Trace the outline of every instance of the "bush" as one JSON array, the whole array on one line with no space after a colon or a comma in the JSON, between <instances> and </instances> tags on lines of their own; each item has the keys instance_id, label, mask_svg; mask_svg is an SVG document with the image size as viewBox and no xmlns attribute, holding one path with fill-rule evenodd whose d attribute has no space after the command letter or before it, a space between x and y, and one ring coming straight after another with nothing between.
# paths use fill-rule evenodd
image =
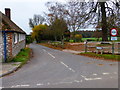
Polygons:
<instances>
[{"instance_id":1,"label":"bush","mask_svg":"<svg viewBox=\"0 0 120 90\"><path fill-rule=\"evenodd\" d=\"M80 34L76 34L75 37L76 41L78 42L82 41L82 35Z\"/></svg>"},{"instance_id":2,"label":"bush","mask_svg":"<svg viewBox=\"0 0 120 90\"><path fill-rule=\"evenodd\" d=\"M33 38L29 35L27 35L26 38L26 44L29 44L33 42Z\"/></svg>"},{"instance_id":3,"label":"bush","mask_svg":"<svg viewBox=\"0 0 120 90\"><path fill-rule=\"evenodd\" d=\"M73 43L75 41L73 40L69 40L70 43Z\"/></svg>"}]
</instances>

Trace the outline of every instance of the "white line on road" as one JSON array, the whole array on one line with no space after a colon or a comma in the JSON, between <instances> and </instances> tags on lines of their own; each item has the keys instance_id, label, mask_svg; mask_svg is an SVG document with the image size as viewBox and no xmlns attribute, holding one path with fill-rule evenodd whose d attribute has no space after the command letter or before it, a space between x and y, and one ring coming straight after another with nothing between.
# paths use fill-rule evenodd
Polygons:
<instances>
[{"instance_id":1,"label":"white line on road","mask_svg":"<svg viewBox=\"0 0 120 90\"><path fill-rule=\"evenodd\" d=\"M86 76L81 75L86 81L91 80L98 80L103 79L99 77L97 78L86 78Z\"/></svg>"},{"instance_id":2,"label":"white line on road","mask_svg":"<svg viewBox=\"0 0 120 90\"><path fill-rule=\"evenodd\" d=\"M98 74L93 74L95 76Z\"/></svg>"},{"instance_id":3,"label":"white line on road","mask_svg":"<svg viewBox=\"0 0 120 90\"><path fill-rule=\"evenodd\" d=\"M109 73L101 73L104 75L109 75Z\"/></svg>"},{"instance_id":4,"label":"white line on road","mask_svg":"<svg viewBox=\"0 0 120 90\"><path fill-rule=\"evenodd\" d=\"M55 58L55 56L54 56L48 52L44 49L42 49L43 51L48 53L52 58Z\"/></svg>"},{"instance_id":5,"label":"white line on road","mask_svg":"<svg viewBox=\"0 0 120 90\"><path fill-rule=\"evenodd\" d=\"M79 83L83 81L81 80L82 81L75 80L73 81Z\"/></svg>"},{"instance_id":6,"label":"white line on road","mask_svg":"<svg viewBox=\"0 0 120 90\"><path fill-rule=\"evenodd\" d=\"M76 71L71 68L68 69L71 70L73 72L74 72Z\"/></svg>"},{"instance_id":7,"label":"white line on road","mask_svg":"<svg viewBox=\"0 0 120 90\"><path fill-rule=\"evenodd\" d=\"M45 49L41 49L45 52L47 51Z\"/></svg>"},{"instance_id":8,"label":"white line on road","mask_svg":"<svg viewBox=\"0 0 120 90\"><path fill-rule=\"evenodd\" d=\"M0 90L3 90L1 89L5 87L0 87Z\"/></svg>"},{"instance_id":9,"label":"white line on road","mask_svg":"<svg viewBox=\"0 0 120 90\"><path fill-rule=\"evenodd\" d=\"M38 84L36 85L38 86L45 85L40 83Z\"/></svg>"},{"instance_id":10,"label":"white line on road","mask_svg":"<svg viewBox=\"0 0 120 90\"><path fill-rule=\"evenodd\" d=\"M116 72L114 72L114 74L119 74Z\"/></svg>"},{"instance_id":11,"label":"white line on road","mask_svg":"<svg viewBox=\"0 0 120 90\"><path fill-rule=\"evenodd\" d=\"M68 65L64 64L66 63L60 62L62 64L66 67L68 68Z\"/></svg>"},{"instance_id":12,"label":"white line on road","mask_svg":"<svg viewBox=\"0 0 120 90\"><path fill-rule=\"evenodd\" d=\"M55 58L55 56L51 55L53 54L48 53L51 57Z\"/></svg>"},{"instance_id":13,"label":"white line on road","mask_svg":"<svg viewBox=\"0 0 120 90\"><path fill-rule=\"evenodd\" d=\"M75 72L75 69L74 71L71 67L70 69L69 66L65 64L65 63L61 61L60 63L64 65L66 67L73 72Z\"/></svg>"},{"instance_id":14,"label":"white line on road","mask_svg":"<svg viewBox=\"0 0 120 90\"><path fill-rule=\"evenodd\" d=\"M16 86L11 86L11 88L23 87L29 87L31 85L14 85Z\"/></svg>"}]
</instances>

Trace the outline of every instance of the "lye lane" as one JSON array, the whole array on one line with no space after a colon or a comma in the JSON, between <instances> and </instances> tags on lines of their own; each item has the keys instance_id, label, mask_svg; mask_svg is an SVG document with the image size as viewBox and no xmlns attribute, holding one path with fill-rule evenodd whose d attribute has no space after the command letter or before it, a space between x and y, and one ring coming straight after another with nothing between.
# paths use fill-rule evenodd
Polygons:
<instances>
[{"instance_id":1,"label":"lye lane","mask_svg":"<svg viewBox=\"0 0 120 90\"><path fill-rule=\"evenodd\" d=\"M29 62L20 69L14 73L10 75L3 78L2 79L2 87L6 88L118 88L118 63L116 62L107 61L94 59L82 56L72 54L64 52L57 50L52 49L39 45L35 44L31 44L30 47L33 51L33 56Z\"/></svg>"}]
</instances>

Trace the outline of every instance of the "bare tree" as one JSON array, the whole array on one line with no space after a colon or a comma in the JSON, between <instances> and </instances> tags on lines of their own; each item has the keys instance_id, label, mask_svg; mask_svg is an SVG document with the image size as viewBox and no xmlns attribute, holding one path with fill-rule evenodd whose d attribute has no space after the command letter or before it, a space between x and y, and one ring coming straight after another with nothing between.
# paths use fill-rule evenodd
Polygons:
<instances>
[{"instance_id":1,"label":"bare tree","mask_svg":"<svg viewBox=\"0 0 120 90\"><path fill-rule=\"evenodd\" d=\"M99 0L96 2L89 2L89 6L92 8L89 10L89 16L92 18L88 21L91 22L94 20L94 24L99 25L99 23L102 30L102 41L108 41L108 25L109 23L107 21L108 17L113 16L111 17L115 17L115 15L119 12L116 12L117 8L119 11L120 5L120 3L116 1L110 0L102 0L104 1ZM116 7L115 9L113 8Z\"/></svg>"},{"instance_id":2,"label":"bare tree","mask_svg":"<svg viewBox=\"0 0 120 90\"><path fill-rule=\"evenodd\" d=\"M83 2L79 2L79 0L74 0L76 1L69 1L67 4L53 3L48 2L47 5L48 9L50 13L49 15L50 17L50 21L52 22L57 18L62 19L60 18L64 18L64 20L66 20L69 30L73 31L74 33L73 37L74 35L75 37L75 31L79 30L80 28L85 26L85 21L89 19L87 18L89 18L86 14L87 7L85 7L86 5L85 1L83 4Z\"/></svg>"},{"instance_id":3,"label":"bare tree","mask_svg":"<svg viewBox=\"0 0 120 90\"><path fill-rule=\"evenodd\" d=\"M34 15L32 19L31 17L29 20L29 25L31 28L35 28L33 27L40 24L44 24L42 23L46 20L40 15Z\"/></svg>"}]
</instances>

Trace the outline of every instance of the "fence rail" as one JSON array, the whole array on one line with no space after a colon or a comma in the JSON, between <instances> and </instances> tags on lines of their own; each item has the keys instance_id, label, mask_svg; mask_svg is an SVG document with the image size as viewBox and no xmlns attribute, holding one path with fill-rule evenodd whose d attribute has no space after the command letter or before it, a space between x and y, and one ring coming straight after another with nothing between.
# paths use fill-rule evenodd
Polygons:
<instances>
[{"instance_id":1,"label":"fence rail","mask_svg":"<svg viewBox=\"0 0 120 90\"><path fill-rule=\"evenodd\" d=\"M85 43L84 41L85 48L85 52L94 52L99 53L100 51L101 54L106 53L119 54L120 54L120 42L96 42L90 41L86 41Z\"/></svg>"}]
</instances>

